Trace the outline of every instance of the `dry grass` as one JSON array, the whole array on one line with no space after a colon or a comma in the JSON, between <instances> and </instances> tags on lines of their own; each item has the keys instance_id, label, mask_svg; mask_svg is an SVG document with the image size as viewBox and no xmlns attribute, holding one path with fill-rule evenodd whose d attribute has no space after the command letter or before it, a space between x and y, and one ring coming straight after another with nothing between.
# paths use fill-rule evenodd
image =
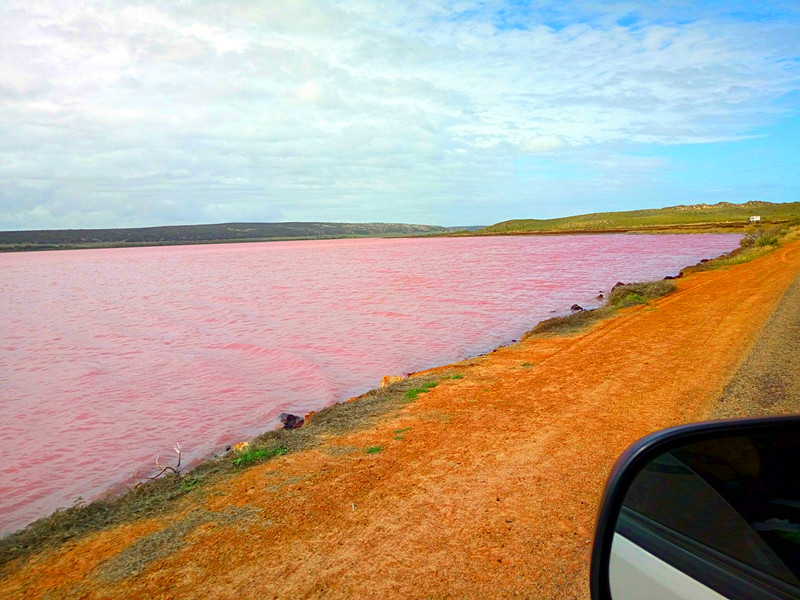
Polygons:
<instances>
[{"instance_id":1,"label":"dry grass","mask_svg":"<svg viewBox=\"0 0 800 600\"><path fill-rule=\"evenodd\" d=\"M614 313L613 309L606 307L602 307L597 309L578 312L566 316L550 318L539 323L532 329L522 336L522 340L532 337L561 336L568 336L577 333L590 327L600 320L611 317Z\"/></svg>"},{"instance_id":2,"label":"dry grass","mask_svg":"<svg viewBox=\"0 0 800 600\"><path fill-rule=\"evenodd\" d=\"M290 430L280 429L266 432L251 441L247 451L247 461L238 460L243 456L231 453L209 459L188 473L181 475L169 475L142 484L117 497L100 499L88 504L77 504L69 508L61 509L21 530L0 539L0 568L12 561L104 529L175 511L180 499L189 494L202 492L203 488L233 475L254 464L260 464L277 456L318 446L328 437L368 427L383 416L400 409L407 404L405 397L407 391L423 387L429 389L440 379L432 374L409 378L384 388L374 389L353 401L327 407L315 413L302 428ZM153 538L155 546L163 543Z\"/></svg>"},{"instance_id":3,"label":"dry grass","mask_svg":"<svg viewBox=\"0 0 800 600\"><path fill-rule=\"evenodd\" d=\"M568 336L573 335L587 329L600 321L614 316L617 309L647 303L652 300L672 292L677 288L672 281L655 281L634 283L619 286L612 290L606 304L598 309L582 311L561 317L555 317L541 322L523 336L523 340L530 337Z\"/></svg>"},{"instance_id":4,"label":"dry grass","mask_svg":"<svg viewBox=\"0 0 800 600\"><path fill-rule=\"evenodd\" d=\"M721 256L713 260L686 268L681 272L685 274L718 269L747 262L771 252L778 248L782 244L800 238L800 225L792 223L782 227L760 228L743 237L740 243L740 247L729 253Z\"/></svg>"}]
</instances>

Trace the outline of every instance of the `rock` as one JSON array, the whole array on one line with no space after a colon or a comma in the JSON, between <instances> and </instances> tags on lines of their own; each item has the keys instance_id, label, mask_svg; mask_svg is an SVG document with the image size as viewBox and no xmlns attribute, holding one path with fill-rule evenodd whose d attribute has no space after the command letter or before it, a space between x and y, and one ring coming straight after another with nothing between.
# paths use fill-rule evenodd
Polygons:
<instances>
[{"instance_id":1,"label":"rock","mask_svg":"<svg viewBox=\"0 0 800 600\"><path fill-rule=\"evenodd\" d=\"M624 283L619 281L612 287L612 291L616 288L627 285Z\"/></svg>"},{"instance_id":2,"label":"rock","mask_svg":"<svg viewBox=\"0 0 800 600\"><path fill-rule=\"evenodd\" d=\"M380 387L383 388L394 383L402 381L405 377L399 376L387 375L382 378L380 383Z\"/></svg>"},{"instance_id":3,"label":"rock","mask_svg":"<svg viewBox=\"0 0 800 600\"><path fill-rule=\"evenodd\" d=\"M603 300L604 298L604 296L601 292L597 297L596 295L596 300Z\"/></svg>"},{"instance_id":4,"label":"rock","mask_svg":"<svg viewBox=\"0 0 800 600\"><path fill-rule=\"evenodd\" d=\"M710 259L701 259L700 262L700 264L703 264L709 262Z\"/></svg>"},{"instance_id":5,"label":"rock","mask_svg":"<svg viewBox=\"0 0 800 600\"><path fill-rule=\"evenodd\" d=\"M573 304L571 308L571 310L577 312L581 312L585 310L585 309L577 304Z\"/></svg>"},{"instance_id":6,"label":"rock","mask_svg":"<svg viewBox=\"0 0 800 600\"><path fill-rule=\"evenodd\" d=\"M664 280L671 280L676 279L679 277L677 276L669 276L669 275L664 277Z\"/></svg>"},{"instance_id":7,"label":"rock","mask_svg":"<svg viewBox=\"0 0 800 600\"><path fill-rule=\"evenodd\" d=\"M282 413L279 415L279 419L283 425L283 429L293 429L298 428L302 426L304 422L303 418L299 416L287 413Z\"/></svg>"}]
</instances>

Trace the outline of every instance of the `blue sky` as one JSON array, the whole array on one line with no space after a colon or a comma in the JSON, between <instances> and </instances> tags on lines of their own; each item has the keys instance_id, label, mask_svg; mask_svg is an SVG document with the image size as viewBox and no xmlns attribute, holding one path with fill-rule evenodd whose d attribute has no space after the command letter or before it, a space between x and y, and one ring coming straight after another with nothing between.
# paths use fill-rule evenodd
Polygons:
<instances>
[{"instance_id":1,"label":"blue sky","mask_svg":"<svg viewBox=\"0 0 800 600\"><path fill-rule=\"evenodd\" d=\"M381 221L459 225L696 203L800 200L800 10L796 2L530 2L497 0L432 2L189 0L147 2L52 0L29 2L9 0L0 10L0 229L115 227L236 221Z\"/></svg>"}]
</instances>

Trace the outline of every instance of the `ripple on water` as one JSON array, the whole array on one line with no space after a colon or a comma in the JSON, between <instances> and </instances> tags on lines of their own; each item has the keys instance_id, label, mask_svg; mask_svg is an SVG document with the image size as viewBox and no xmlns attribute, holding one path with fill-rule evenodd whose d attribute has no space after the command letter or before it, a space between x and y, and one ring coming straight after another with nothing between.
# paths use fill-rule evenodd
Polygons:
<instances>
[{"instance_id":1,"label":"ripple on water","mask_svg":"<svg viewBox=\"0 0 800 600\"><path fill-rule=\"evenodd\" d=\"M304 413L375 387L383 375L409 372L485 352L516 337L544 318L567 311L573 303L590 304L600 290L608 290L615 282L659 278L737 246L739 236L604 236L586 236L379 240L343 240L0 254L4 284L0 289L0 306L14 307L0 315L4 346L0 347L0 454L3 458L0 500L0 532L7 532L82 497L89 499L109 489L117 490L154 470L155 455L169 456L176 441L183 443L185 465L274 425L280 411Z\"/></svg>"}]
</instances>

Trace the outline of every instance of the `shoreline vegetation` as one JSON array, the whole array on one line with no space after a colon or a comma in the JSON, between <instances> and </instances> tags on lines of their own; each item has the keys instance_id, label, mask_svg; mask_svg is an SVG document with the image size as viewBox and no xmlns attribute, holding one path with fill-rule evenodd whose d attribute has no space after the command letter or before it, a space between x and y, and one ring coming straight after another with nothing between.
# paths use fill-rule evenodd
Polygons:
<instances>
[{"instance_id":1,"label":"shoreline vegetation","mask_svg":"<svg viewBox=\"0 0 800 600\"><path fill-rule=\"evenodd\" d=\"M462 362L419 372L341 403L310 413L300 428L270 430L247 442L236 446L224 454L210 457L190 471L180 473L171 468L162 472L161 476L137 485L121 495L101 498L87 504L80 501L68 508L57 509L54 513L0 539L0 574L14 561L112 527L178 511L180 499L195 491L221 482L242 472L250 466L263 463L277 456L315 448L332 437L368 428L381 417L400 410L442 381L462 379L458 366L474 358ZM612 290L603 306L593 310L577 310L568 316L551 318L541 322L522 337L569 337L590 328L601 321L615 317L621 309L646 304L675 290L675 284L668 278L662 281L619 284ZM727 254L684 268L676 279L697 272L722 268L745 262L774 251L784 243L800 238L800 226L756 230L743 237L739 248ZM381 446L367 448L367 453L380 453Z\"/></svg>"},{"instance_id":2,"label":"shoreline vegetation","mask_svg":"<svg viewBox=\"0 0 800 600\"><path fill-rule=\"evenodd\" d=\"M233 223L106 229L0 231L0 252L10 252L208 244L367 238L422 237L453 237L515 235L622 234L753 233L764 227L787 227L800 224L800 203L775 203L752 201L742 204L728 203L685 205L655 209L608 213L597 213L550 219L520 219L501 222L490 226L463 226L453 227L384 223L285 222L279 223ZM750 217L758 217L761 221L751 222Z\"/></svg>"}]
</instances>

